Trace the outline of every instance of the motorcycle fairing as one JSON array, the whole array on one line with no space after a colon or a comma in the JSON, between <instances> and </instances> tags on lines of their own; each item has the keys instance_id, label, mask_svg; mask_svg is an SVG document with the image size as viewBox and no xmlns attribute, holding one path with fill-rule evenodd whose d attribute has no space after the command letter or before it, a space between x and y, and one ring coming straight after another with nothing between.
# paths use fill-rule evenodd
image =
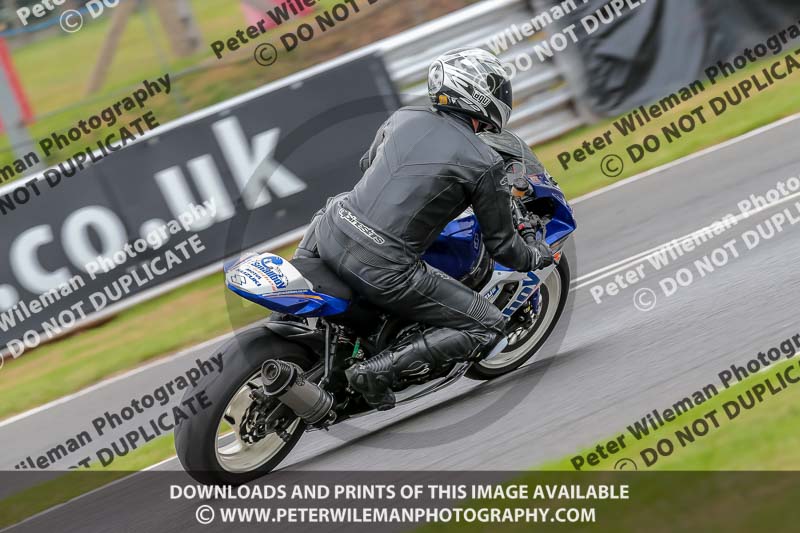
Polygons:
<instances>
[{"instance_id":1,"label":"motorcycle fairing","mask_svg":"<svg viewBox=\"0 0 800 533\"><path fill-rule=\"evenodd\" d=\"M229 290L250 301L277 312L289 314L300 317L319 317L341 314L348 309L350 301L315 291L310 283L289 261L270 253L249 254L238 260L226 264L225 268L226 284Z\"/></svg>"},{"instance_id":2,"label":"motorcycle fairing","mask_svg":"<svg viewBox=\"0 0 800 533\"><path fill-rule=\"evenodd\" d=\"M339 298L312 291L290 294L277 294L269 296L256 296L229 285L229 289L243 298L277 312L289 314L300 317L319 317L336 315L344 312L348 309L350 302Z\"/></svg>"},{"instance_id":3,"label":"motorcycle fairing","mask_svg":"<svg viewBox=\"0 0 800 533\"><path fill-rule=\"evenodd\" d=\"M558 242L563 240L575 231L577 227L573 211L559 187L555 183L552 177L547 172L540 174L526 176L532 187L533 197L537 200L548 200L552 202L552 217L546 226L547 231L546 240L547 244L551 246Z\"/></svg>"},{"instance_id":4,"label":"motorcycle fairing","mask_svg":"<svg viewBox=\"0 0 800 533\"><path fill-rule=\"evenodd\" d=\"M552 200L552 218L547 225L547 232L546 241L550 247L563 240L577 229L577 225L573 215L573 211L555 180L547 171L544 166L526 142L510 130L506 129L501 134L485 132L477 136L500 154L506 162L511 161L519 162L522 166L522 173L527 177L533 188L533 198L537 199Z\"/></svg>"},{"instance_id":5,"label":"motorcycle fairing","mask_svg":"<svg viewBox=\"0 0 800 533\"><path fill-rule=\"evenodd\" d=\"M426 263L456 279L462 279L475 269L480 258L481 246L482 241L480 228L476 217L469 208L458 218L450 222L444 229L422 257Z\"/></svg>"}]
</instances>

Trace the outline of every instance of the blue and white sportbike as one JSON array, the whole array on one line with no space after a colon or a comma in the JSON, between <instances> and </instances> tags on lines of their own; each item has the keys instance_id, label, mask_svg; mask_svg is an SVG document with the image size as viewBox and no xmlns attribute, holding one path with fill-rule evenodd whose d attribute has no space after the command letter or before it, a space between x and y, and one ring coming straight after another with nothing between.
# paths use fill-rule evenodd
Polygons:
<instances>
[{"instance_id":1,"label":"blue and white sportbike","mask_svg":"<svg viewBox=\"0 0 800 533\"><path fill-rule=\"evenodd\" d=\"M237 335L223 350L224 371L207 375L188 396L204 392L212 406L179 424L175 431L177 454L185 469L200 482L214 484L242 484L272 471L288 454L307 430L324 429L356 416L374 412L359 393L349 390L344 370L371 357L423 326L400 320L367 304L349 289L319 258L284 259L270 253L250 254L225 266L225 281L231 292L274 311L270 321ZM463 376L483 381L509 373L534 358L559 321L567 299L570 276L568 260L562 249L576 228L572 210L554 179L546 172L528 146L511 133L482 136L505 159L516 227L527 241L542 239L552 248L556 262L547 268L527 273L517 273L493 261L484 248L477 219L469 209L448 225L422 259L483 295L508 317L507 344L479 360L456 364L447 375L396 392L397 404L414 401L455 382Z\"/></svg>"}]
</instances>

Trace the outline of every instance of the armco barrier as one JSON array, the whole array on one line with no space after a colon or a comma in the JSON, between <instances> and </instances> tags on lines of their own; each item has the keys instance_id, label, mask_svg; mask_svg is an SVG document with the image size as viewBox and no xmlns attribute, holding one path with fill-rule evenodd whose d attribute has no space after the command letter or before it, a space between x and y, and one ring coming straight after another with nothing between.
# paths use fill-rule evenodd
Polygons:
<instances>
[{"instance_id":1,"label":"armco barrier","mask_svg":"<svg viewBox=\"0 0 800 533\"><path fill-rule=\"evenodd\" d=\"M427 70L432 60L445 51L458 47L475 47L492 48L486 44L513 26L519 27L531 21L535 14L548 12L549 3L537 0L535 12L529 0L486 0L372 45L384 56L389 72L402 95L405 103L418 103L426 101ZM553 23L527 39L521 39L500 53L501 60L511 63L522 54L535 58L529 69L517 72L513 82L515 106L509 126L528 143L534 144L555 138L586 123L585 113L579 112L575 89L571 84L567 65L572 58L565 53L556 54L545 62L539 62L533 47L558 25Z\"/></svg>"}]
</instances>

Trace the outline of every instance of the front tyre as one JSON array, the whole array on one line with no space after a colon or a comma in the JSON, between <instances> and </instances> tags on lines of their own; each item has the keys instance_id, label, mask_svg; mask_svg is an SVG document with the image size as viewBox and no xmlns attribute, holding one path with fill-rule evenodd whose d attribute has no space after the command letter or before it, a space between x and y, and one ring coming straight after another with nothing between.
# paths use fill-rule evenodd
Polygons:
<instances>
[{"instance_id":1,"label":"front tyre","mask_svg":"<svg viewBox=\"0 0 800 533\"><path fill-rule=\"evenodd\" d=\"M221 373L211 373L199 381L194 389L186 393L188 397L204 392L211 403L210 407L181 422L175 429L176 452L183 467L194 479L205 484L224 484L237 485L245 483L269 473L284 459L300 439L305 429L305 422L295 417L289 422L283 437L273 432L251 444L242 434L242 422L252 402L249 391L262 386L260 372L263 362L269 359L278 359L296 364L307 372L316 360L305 348L289 342L262 327L242 332L222 349L223 369Z\"/></svg>"},{"instance_id":2,"label":"front tyre","mask_svg":"<svg viewBox=\"0 0 800 533\"><path fill-rule=\"evenodd\" d=\"M565 253L562 257L556 269L550 274L541 287L541 310L533 324L527 327L519 327L511 331L508 336L509 344L504 351L489 360L482 361L473 365L465 375L470 378L477 380L489 380L511 372L530 360L546 342L555 328L562 314L566 304L570 285L570 275L569 264Z\"/></svg>"}]
</instances>

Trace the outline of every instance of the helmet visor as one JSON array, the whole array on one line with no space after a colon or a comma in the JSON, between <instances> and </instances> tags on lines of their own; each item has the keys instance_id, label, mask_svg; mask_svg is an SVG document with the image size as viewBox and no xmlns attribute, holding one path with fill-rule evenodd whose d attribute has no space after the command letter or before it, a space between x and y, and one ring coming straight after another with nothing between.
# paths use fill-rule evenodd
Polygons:
<instances>
[{"instance_id":1,"label":"helmet visor","mask_svg":"<svg viewBox=\"0 0 800 533\"><path fill-rule=\"evenodd\" d=\"M510 108L512 108L513 97L511 81L500 75L492 73L488 77L487 82L493 96L505 104Z\"/></svg>"}]
</instances>

